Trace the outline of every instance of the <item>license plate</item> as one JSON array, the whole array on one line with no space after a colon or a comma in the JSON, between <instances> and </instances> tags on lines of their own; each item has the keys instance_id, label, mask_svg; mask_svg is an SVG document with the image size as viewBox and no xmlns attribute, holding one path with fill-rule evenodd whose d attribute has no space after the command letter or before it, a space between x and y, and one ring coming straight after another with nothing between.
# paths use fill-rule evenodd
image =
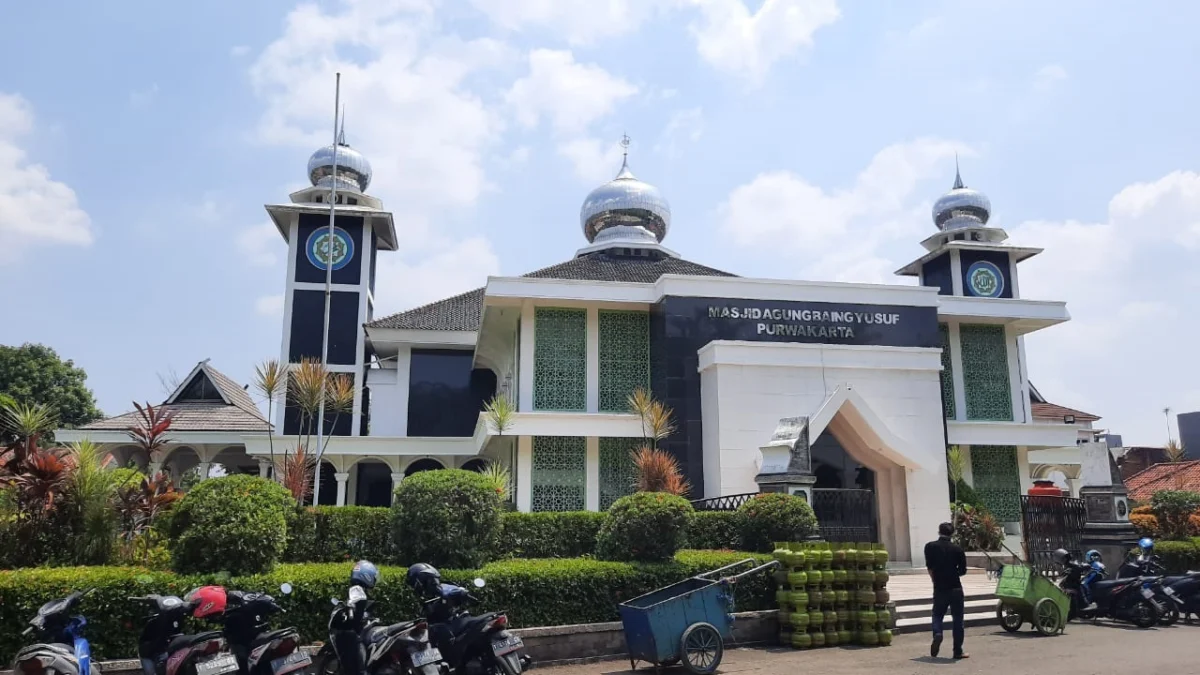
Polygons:
<instances>
[{"instance_id":1,"label":"license plate","mask_svg":"<svg viewBox=\"0 0 1200 675\"><path fill-rule=\"evenodd\" d=\"M1164 587L1163 590L1164 593L1169 596L1174 596L1175 592L1172 588L1168 587Z\"/></svg>"},{"instance_id":2,"label":"license plate","mask_svg":"<svg viewBox=\"0 0 1200 675\"><path fill-rule=\"evenodd\" d=\"M223 675L227 673L238 671L238 663L236 657L232 655L222 655L206 661L197 663L195 667L197 675Z\"/></svg>"},{"instance_id":3,"label":"license plate","mask_svg":"<svg viewBox=\"0 0 1200 675\"><path fill-rule=\"evenodd\" d=\"M274 675L281 675L303 669L312 663L311 658L307 652L302 650L298 650L286 656L276 659L271 662L271 670Z\"/></svg>"},{"instance_id":4,"label":"license plate","mask_svg":"<svg viewBox=\"0 0 1200 675\"><path fill-rule=\"evenodd\" d=\"M1152 599L1154 596L1154 592L1149 589L1141 589L1141 593L1145 599Z\"/></svg>"},{"instance_id":5,"label":"license plate","mask_svg":"<svg viewBox=\"0 0 1200 675\"><path fill-rule=\"evenodd\" d=\"M523 647L523 641L520 637L514 636L492 642L492 648L495 655L500 656L511 653L520 649Z\"/></svg>"},{"instance_id":6,"label":"license plate","mask_svg":"<svg viewBox=\"0 0 1200 675\"><path fill-rule=\"evenodd\" d=\"M422 651L413 651L410 656L413 667L418 668L427 665L435 663L443 659L440 651L436 648L429 648Z\"/></svg>"}]
</instances>

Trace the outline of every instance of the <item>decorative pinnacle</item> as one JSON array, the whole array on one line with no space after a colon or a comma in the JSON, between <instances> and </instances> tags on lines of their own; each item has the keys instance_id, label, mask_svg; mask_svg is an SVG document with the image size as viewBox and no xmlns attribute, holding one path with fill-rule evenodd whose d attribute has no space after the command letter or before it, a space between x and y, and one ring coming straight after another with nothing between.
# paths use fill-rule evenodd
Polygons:
<instances>
[{"instance_id":1,"label":"decorative pinnacle","mask_svg":"<svg viewBox=\"0 0 1200 675\"><path fill-rule=\"evenodd\" d=\"M340 122L340 128L338 136L338 145L347 146L345 138L345 107L343 104L342 110L342 114Z\"/></svg>"},{"instance_id":2,"label":"decorative pinnacle","mask_svg":"<svg viewBox=\"0 0 1200 675\"><path fill-rule=\"evenodd\" d=\"M628 167L628 149L631 144L631 140L627 134L623 134L619 143L623 149L623 160L621 169L616 178L634 178Z\"/></svg>"},{"instance_id":3,"label":"decorative pinnacle","mask_svg":"<svg viewBox=\"0 0 1200 675\"><path fill-rule=\"evenodd\" d=\"M956 167L956 176L954 184L952 189L963 189L965 186L961 178L959 167L959 161L958 156L956 151L955 155Z\"/></svg>"}]
</instances>

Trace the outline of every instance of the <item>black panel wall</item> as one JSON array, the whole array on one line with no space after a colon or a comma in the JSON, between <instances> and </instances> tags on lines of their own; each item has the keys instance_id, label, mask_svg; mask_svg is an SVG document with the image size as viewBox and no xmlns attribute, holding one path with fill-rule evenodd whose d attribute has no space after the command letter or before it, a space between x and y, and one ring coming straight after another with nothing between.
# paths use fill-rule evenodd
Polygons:
<instances>
[{"instance_id":1,"label":"black panel wall","mask_svg":"<svg viewBox=\"0 0 1200 675\"><path fill-rule=\"evenodd\" d=\"M698 370L698 351L713 340L734 340L927 347L940 347L936 307L920 307L861 305L837 305L825 303L739 300L715 298L667 297L650 309L652 394L674 411L677 431L658 445L676 458L692 487L694 497L702 496L704 481L700 374ZM835 321L820 312L852 313L843 321ZM793 312L808 312L806 320L792 321ZM882 315L887 315L887 322L875 322Z\"/></svg>"},{"instance_id":2,"label":"black panel wall","mask_svg":"<svg viewBox=\"0 0 1200 675\"><path fill-rule=\"evenodd\" d=\"M972 265L977 262L990 262L1000 270L1004 283L1000 294L995 297L1008 298L1013 298L1012 279L1009 256L1006 252L998 251L983 251L961 250L960 255L961 273L963 277L963 283L964 295L971 296L970 286L967 277Z\"/></svg>"},{"instance_id":3,"label":"black panel wall","mask_svg":"<svg viewBox=\"0 0 1200 675\"><path fill-rule=\"evenodd\" d=\"M295 280L299 282L324 283L326 279L326 270L324 266L316 266L310 260L308 254L309 238L316 230L328 230L328 215L308 214L300 214L296 252ZM365 256L370 255L369 244L364 245L364 229L361 217L351 216L336 216L334 226L345 231L353 242L352 256L345 266L332 272L332 283L358 285L361 279L361 265Z\"/></svg>"},{"instance_id":4,"label":"black panel wall","mask_svg":"<svg viewBox=\"0 0 1200 675\"><path fill-rule=\"evenodd\" d=\"M306 358L320 360L322 349L322 332L324 325L324 292L316 290L295 290L293 297L290 331L289 361L296 364ZM328 352L328 363L339 365L352 365L356 364L359 324L358 314L359 293L336 291L331 294L329 320L330 326Z\"/></svg>"},{"instance_id":5,"label":"black panel wall","mask_svg":"<svg viewBox=\"0 0 1200 675\"><path fill-rule=\"evenodd\" d=\"M486 402L494 396L496 389L496 377L492 371L484 369L472 369L473 351L459 350L413 349L411 354L410 369L408 415L408 435L418 437L470 437L474 432L479 413Z\"/></svg>"},{"instance_id":6,"label":"black panel wall","mask_svg":"<svg viewBox=\"0 0 1200 675\"><path fill-rule=\"evenodd\" d=\"M950 255L948 252L940 255L927 262L923 267L923 286L939 287L939 294L948 295L953 295L953 275L951 269L951 262Z\"/></svg>"},{"instance_id":7,"label":"black panel wall","mask_svg":"<svg viewBox=\"0 0 1200 675\"><path fill-rule=\"evenodd\" d=\"M293 404L293 399L289 393L286 400L284 424L284 435L293 436L300 434L311 435L313 446L308 449L315 454L317 450L315 446L316 441L317 421L315 417L308 419L304 429L301 428L301 421L302 417L299 409ZM353 413L345 413L335 416L327 412L325 423L325 435L347 436L351 435Z\"/></svg>"}]
</instances>

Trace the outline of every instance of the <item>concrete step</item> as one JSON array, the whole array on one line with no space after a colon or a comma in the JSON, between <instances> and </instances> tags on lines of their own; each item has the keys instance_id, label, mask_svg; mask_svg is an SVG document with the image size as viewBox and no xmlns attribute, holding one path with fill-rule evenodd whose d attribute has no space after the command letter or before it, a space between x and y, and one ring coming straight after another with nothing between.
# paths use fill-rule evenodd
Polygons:
<instances>
[{"instance_id":1,"label":"concrete step","mask_svg":"<svg viewBox=\"0 0 1200 675\"><path fill-rule=\"evenodd\" d=\"M898 611L913 607L921 607L930 608L932 605L932 595L924 597L911 597L900 599L894 599L893 603L896 607ZM990 601L994 604L996 597L992 592L985 593L969 593L964 596L964 602L968 604L973 602L986 600Z\"/></svg>"},{"instance_id":2,"label":"concrete step","mask_svg":"<svg viewBox=\"0 0 1200 675\"><path fill-rule=\"evenodd\" d=\"M931 603L920 605L910 605L903 607L897 607L896 612L897 620L929 618L933 612ZM994 598L982 598L969 600L964 603L964 609L966 614L985 612L990 612L994 615L998 600Z\"/></svg>"},{"instance_id":3,"label":"concrete step","mask_svg":"<svg viewBox=\"0 0 1200 675\"><path fill-rule=\"evenodd\" d=\"M921 618L899 619L894 630L895 634L906 634L926 632L931 631L932 624L930 616ZM990 611L968 613L964 615L964 623L966 627L993 625L999 625L994 608ZM944 630L949 632L951 619L947 616L944 623Z\"/></svg>"}]
</instances>

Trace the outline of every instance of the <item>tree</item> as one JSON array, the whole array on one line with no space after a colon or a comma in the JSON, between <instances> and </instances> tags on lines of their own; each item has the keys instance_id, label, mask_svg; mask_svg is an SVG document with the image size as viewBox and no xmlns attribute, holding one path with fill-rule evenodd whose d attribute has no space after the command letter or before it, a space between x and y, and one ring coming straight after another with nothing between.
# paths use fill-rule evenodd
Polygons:
<instances>
[{"instance_id":1,"label":"tree","mask_svg":"<svg viewBox=\"0 0 1200 675\"><path fill-rule=\"evenodd\" d=\"M92 391L86 387L86 373L70 360L63 361L52 348L39 344L27 343L18 347L0 346L0 394L6 394L17 402L29 405L46 404L60 424L67 428L77 427L100 419L103 415L96 405Z\"/></svg>"}]
</instances>

